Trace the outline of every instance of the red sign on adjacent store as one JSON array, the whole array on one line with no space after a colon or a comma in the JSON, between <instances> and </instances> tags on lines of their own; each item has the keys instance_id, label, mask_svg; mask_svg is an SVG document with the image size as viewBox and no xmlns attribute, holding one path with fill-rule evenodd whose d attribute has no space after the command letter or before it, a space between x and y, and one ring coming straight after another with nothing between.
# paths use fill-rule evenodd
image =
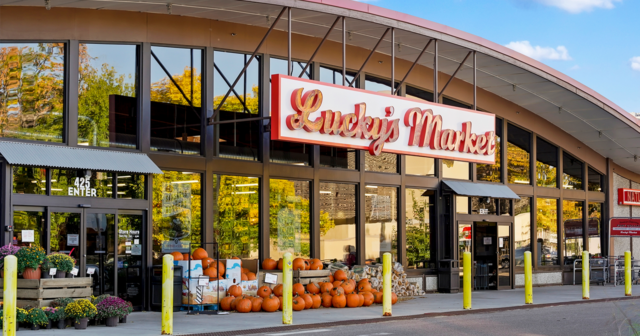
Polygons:
<instances>
[{"instance_id":1,"label":"red sign on adjacent store","mask_svg":"<svg viewBox=\"0 0 640 336\"><path fill-rule=\"evenodd\" d=\"M610 237L621 237L640 236L640 219L634 218L635 219L625 218L614 218L610 220Z\"/></svg>"},{"instance_id":2,"label":"red sign on adjacent store","mask_svg":"<svg viewBox=\"0 0 640 336\"><path fill-rule=\"evenodd\" d=\"M618 188L618 204L621 205L625 205L640 206L640 190L622 188Z\"/></svg>"}]
</instances>

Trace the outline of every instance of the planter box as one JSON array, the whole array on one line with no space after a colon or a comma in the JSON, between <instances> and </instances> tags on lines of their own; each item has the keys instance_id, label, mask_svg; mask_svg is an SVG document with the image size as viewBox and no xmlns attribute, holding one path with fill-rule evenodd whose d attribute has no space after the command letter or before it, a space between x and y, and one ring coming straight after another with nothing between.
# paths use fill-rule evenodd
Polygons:
<instances>
[{"instance_id":1,"label":"planter box","mask_svg":"<svg viewBox=\"0 0 640 336\"><path fill-rule=\"evenodd\" d=\"M28 306L33 307L42 307L49 306L54 299L66 297L77 299L84 298L89 299L92 293L92 279L88 277L84 278L61 278L32 280L28 279L17 279L17 306L21 308ZM0 278L0 298L4 297L2 289L3 282Z\"/></svg>"}]
</instances>

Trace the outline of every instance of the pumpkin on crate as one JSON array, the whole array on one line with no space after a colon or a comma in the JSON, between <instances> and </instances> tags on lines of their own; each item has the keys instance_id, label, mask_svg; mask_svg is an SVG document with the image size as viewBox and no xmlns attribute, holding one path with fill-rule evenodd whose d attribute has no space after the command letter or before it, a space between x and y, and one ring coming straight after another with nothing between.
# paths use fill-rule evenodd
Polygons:
<instances>
[{"instance_id":1,"label":"pumpkin on crate","mask_svg":"<svg viewBox=\"0 0 640 336\"><path fill-rule=\"evenodd\" d=\"M299 270L305 270L305 260L302 258L295 258L293 261L292 266L292 270L296 271Z\"/></svg>"},{"instance_id":2,"label":"pumpkin on crate","mask_svg":"<svg viewBox=\"0 0 640 336\"><path fill-rule=\"evenodd\" d=\"M247 276L247 280L250 281L255 280L257 279L256 274L252 272L249 272L245 275Z\"/></svg>"},{"instance_id":3,"label":"pumpkin on crate","mask_svg":"<svg viewBox=\"0 0 640 336\"><path fill-rule=\"evenodd\" d=\"M178 252L171 252L171 254L174 258L174 261L179 261L183 260L183 256L182 253Z\"/></svg>"},{"instance_id":4,"label":"pumpkin on crate","mask_svg":"<svg viewBox=\"0 0 640 336\"><path fill-rule=\"evenodd\" d=\"M217 268L219 272L221 277L224 276L225 272L226 272L226 268L225 264L221 261L218 262L218 266ZM210 267L212 267L211 265Z\"/></svg>"},{"instance_id":5,"label":"pumpkin on crate","mask_svg":"<svg viewBox=\"0 0 640 336\"><path fill-rule=\"evenodd\" d=\"M310 269L310 265L311 265L309 260L307 259L305 259L304 262L305 266L304 270L308 270Z\"/></svg>"},{"instance_id":6,"label":"pumpkin on crate","mask_svg":"<svg viewBox=\"0 0 640 336\"><path fill-rule=\"evenodd\" d=\"M344 282L345 281L339 281L337 280L332 283L333 287L341 287Z\"/></svg>"},{"instance_id":7,"label":"pumpkin on crate","mask_svg":"<svg viewBox=\"0 0 640 336\"><path fill-rule=\"evenodd\" d=\"M275 270L277 266L277 262L274 259L268 258L262 262L262 269L267 270Z\"/></svg>"},{"instance_id":8,"label":"pumpkin on crate","mask_svg":"<svg viewBox=\"0 0 640 336\"><path fill-rule=\"evenodd\" d=\"M272 294L272 290L270 287L266 286L262 286L258 289L257 294L258 296L264 299Z\"/></svg>"},{"instance_id":9,"label":"pumpkin on crate","mask_svg":"<svg viewBox=\"0 0 640 336\"><path fill-rule=\"evenodd\" d=\"M241 274L246 274L250 271L249 270L245 268L241 268Z\"/></svg>"},{"instance_id":10,"label":"pumpkin on crate","mask_svg":"<svg viewBox=\"0 0 640 336\"><path fill-rule=\"evenodd\" d=\"M222 310L225 311L231 311L231 302L236 298L233 296L227 296L221 300L220 305Z\"/></svg>"},{"instance_id":11,"label":"pumpkin on crate","mask_svg":"<svg viewBox=\"0 0 640 336\"><path fill-rule=\"evenodd\" d=\"M345 307L347 303L346 296L342 293L338 292L337 294L332 297L332 306L335 308L343 308Z\"/></svg>"},{"instance_id":12,"label":"pumpkin on crate","mask_svg":"<svg viewBox=\"0 0 640 336\"><path fill-rule=\"evenodd\" d=\"M248 281L248 277L247 275L243 273L242 275L241 273L241 281Z\"/></svg>"},{"instance_id":13,"label":"pumpkin on crate","mask_svg":"<svg viewBox=\"0 0 640 336\"><path fill-rule=\"evenodd\" d=\"M264 298L257 297L253 297L252 299L251 297L252 307L251 311L254 312L260 312L262 307L263 299Z\"/></svg>"},{"instance_id":14,"label":"pumpkin on crate","mask_svg":"<svg viewBox=\"0 0 640 336\"><path fill-rule=\"evenodd\" d=\"M227 292L228 294L233 296L238 297L242 295L242 288L238 285L233 285L231 286L230 286Z\"/></svg>"},{"instance_id":15,"label":"pumpkin on crate","mask_svg":"<svg viewBox=\"0 0 640 336\"><path fill-rule=\"evenodd\" d=\"M201 261L203 269L206 269L210 267L211 266L215 267L216 263L214 259L212 258L207 257L202 259L201 260Z\"/></svg>"},{"instance_id":16,"label":"pumpkin on crate","mask_svg":"<svg viewBox=\"0 0 640 336\"><path fill-rule=\"evenodd\" d=\"M317 294L320 292L320 288L315 283L311 282L306 286L307 293L308 292L312 294Z\"/></svg>"},{"instance_id":17,"label":"pumpkin on crate","mask_svg":"<svg viewBox=\"0 0 640 336\"><path fill-rule=\"evenodd\" d=\"M273 289L273 294L279 297L281 297L283 294L283 285L281 284L277 284Z\"/></svg>"},{"instance_id":18,"label":"pumpkin on crate","mask_svg":"<svg viewBox=\"0 0 640 336\"><path fill-rule=\"evenodd\" d=\"M192 254L192 258L196 260L201 260L209 257L208 254L205 249L201 248L198 248L194 250Z\"/></svg>"},{"instance_id":19,"label":"pumpkin on crate","mask_svg":"<svg viewBox=\"0 0 640 336\"><path fill-rule=\"evenodd\" d=\"M326 308L332 307L332 298L333 298L329 293L325 293L321 295L322 302L322 306Z\"/></svg>"},{"instance_id":20,"label":"pumpkin on crate","mask_svg":"<svg viewBox=\"0 0 640 336\"><path fill-rule=\"evenodd\" d=\"M348 279L347 274L342 270L337 270L333 275L335 281L343 281Z\"/></svg>"},{"instance_id":21,"label":"pumpkin on crate","mask_svg":"<svg viewBox=\"0 0 640 336\"><path fill-rule=\"evenodd\" d=\"M305 302L305 308L303 309L309 309L311 308L313 304L313 300L311 296L308 294L305 293L299 296L299 297L303 299Z\"/></svg>"},{"instance_id":22,"label":"pumpkin on crate","mask_svg":"<svg viewBox=\"0 0 640 336\"><path fill-rule=\"evenodd\" d=\"M210 280L211 281L215 281L211 279L217 279L218 277L218 272L216 268L215 267L212 267L208 268L203 271L203 275L208 276Z\"/></svg>"},{"instance_id":23,"label":"pumpkin on crate","mask_svg":"<svg viewBox=\"0 0 640 336\"><path fill-rule=\"evenodd\" d=\"M305 293L305 290L304 285L300 284L301 283L297 283L292 286L293 295L301 295Z\"/></svg>"},{"instance_id":24,"label":"pumpkin on crate","mask_svg":"<svg viewBox=\"0 0 640 336\"><path fill-rule=\"evenodd\" d=\"M236 311L238 311L240 313L247 313L251 312L252 308L252 303L250 299L247 298L243 298L239 300L236 305Z\"/></svg>"},{"instance_id":25,"label":"pumpkin on crate","mask_svg":"<svg viewBox=\"0 0 640 336\"><path fill-rule=\"evenodd\" d=\"M263 298L262 305L262 310L266 311L267 312L273 312L277 311L280 305L280 301L277 297L273 295L269 295L268 297Z\"/></svg>"},{"instance_id":26,"label":"pumpkin on crate","mask_svg":"<svg viewBox=\"0 0 640 336\"><path fill-rule=\"evenodd\" d=\"M292 300L292 307L293 311L300 311L304 310L306 305L305 300L299 297L294 297Z\"/></svg>"},{"instance_id":27,"label":"pumpkin on crate","mask_svg":"<svg viewBox=\"0 0 640 336\"><path fill-rule=\"evenodd\" d=\"M277 263L277 269L279 270L283 270L283 260L284 259L280 258Z\"/></svg>"},{"instance_id":28,"label":"pumpkin on crate","mask_svg":"<svg viewBox=\"0 0 640 336\"><path fill-rule=\"evenodd\" d=\"M310 268L308 269L313 270L321 270L323 269L323 265L321 261L322 260L316 259L312 259L311 261Z\"/></svg>"},{"instance_id":29,"label":"pumpkin on crate","mask_svg":"<svg viewBox=\"0 0 640 336\"><path fill-rule=\"evenodd\" d=\"M332 283L336 280L334 279L333 275L329 275L329 282Z\"/></svg>"},{"instance_id":30,"label":"pumpkin on crate","mask_svg":"<svg viewBox=\"0 0 640 336\"><path fill-rule=\"evenodd\" d=\"M193 260L189 254L188 253L184 253L182 254L183 256L182 260Z\"/></svg>"}]
</instances>

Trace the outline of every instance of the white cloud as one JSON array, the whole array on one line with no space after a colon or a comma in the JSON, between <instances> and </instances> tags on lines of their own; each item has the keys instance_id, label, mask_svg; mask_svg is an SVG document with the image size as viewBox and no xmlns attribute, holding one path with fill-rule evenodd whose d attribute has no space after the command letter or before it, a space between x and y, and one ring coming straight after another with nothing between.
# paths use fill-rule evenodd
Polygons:
<instances>
[{"instance_id":1,"label":"white cloud","mask_svg":"<svg viewBox=\"0 0 640 336\"><path fill-rule=\"evenodd\" d=\"M533 0L542 4L559 8L568 12L574 14L580 13L586 11L591 11L598 8L605 9L611 9L615 7L615 3L622 2L622 0Z\"/></svg>"},{"instance_id":2,"label":"white cloud","mask_svg":"<svg viewBox=\"0 0 640 336\"><path fill-rule=\"evenodd\" d=\"M526 41L515 41L508 44L505 46L539 61L544 60L570 60L573 59L569 56L567 48L564 46L559 46L555 48L551 47L532 46L530 42L525 40Z\"/></svg>"},{"instance_id":3,"label":"white cloud","mask_svg":"<svg viewBox=\"0 0 640 336\"><path fill-rule=\"evenodd\" d=\"M631 65L631 67L633 70L640 71L640 56L635 56L637 57L633 57L630 59Z\"/></svg>"}]
</instances>

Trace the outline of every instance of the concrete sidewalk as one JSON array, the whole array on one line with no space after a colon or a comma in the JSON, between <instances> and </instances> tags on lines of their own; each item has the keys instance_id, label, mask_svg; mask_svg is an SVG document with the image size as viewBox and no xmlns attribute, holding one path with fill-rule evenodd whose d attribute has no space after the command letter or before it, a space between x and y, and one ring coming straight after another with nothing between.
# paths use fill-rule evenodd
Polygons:
<instances>
[{"instance_id":1,"label":"concrete sidewalk","mask_svg":"<svg viewBox=\"0 0 640 336\"><path fill-rule=\"evenodd\" d=\"M188 315L184 312L176 312L174 316L174 335L182 335L278 327L282 326L282 313L250 313L246 314L232 313L228 315ZM326 309L308 310L294 313L292 329L300 325L349 321L382 318L382 305L374 305L370 307L336 309L332 308ZM456 294L431 294L400 302L393 306L393 317L408 316L430 313L462 312L462 293ZM102 326L91 326L84 332L99 336L115 335L124 336L133 335L137 336L160 335L160 312L142 312L129 315L127 324L121 324L116 328L109 328ZM518 307L524 305L524 289L497 291L478 291L473 293L473 310ZM554 286L534 288L532 308L539 304L560 304L569 302L582 301L582 286ZM591 299L594 300L624 297L624 286L591 286ZM21 330L19 334L25 336L46 335L64 335L68 333L83 332L69 329L63 330L43 330L37 331ZM640 299L640 286L634 286L634 297Z\"/></svg>"}]
</instances>

